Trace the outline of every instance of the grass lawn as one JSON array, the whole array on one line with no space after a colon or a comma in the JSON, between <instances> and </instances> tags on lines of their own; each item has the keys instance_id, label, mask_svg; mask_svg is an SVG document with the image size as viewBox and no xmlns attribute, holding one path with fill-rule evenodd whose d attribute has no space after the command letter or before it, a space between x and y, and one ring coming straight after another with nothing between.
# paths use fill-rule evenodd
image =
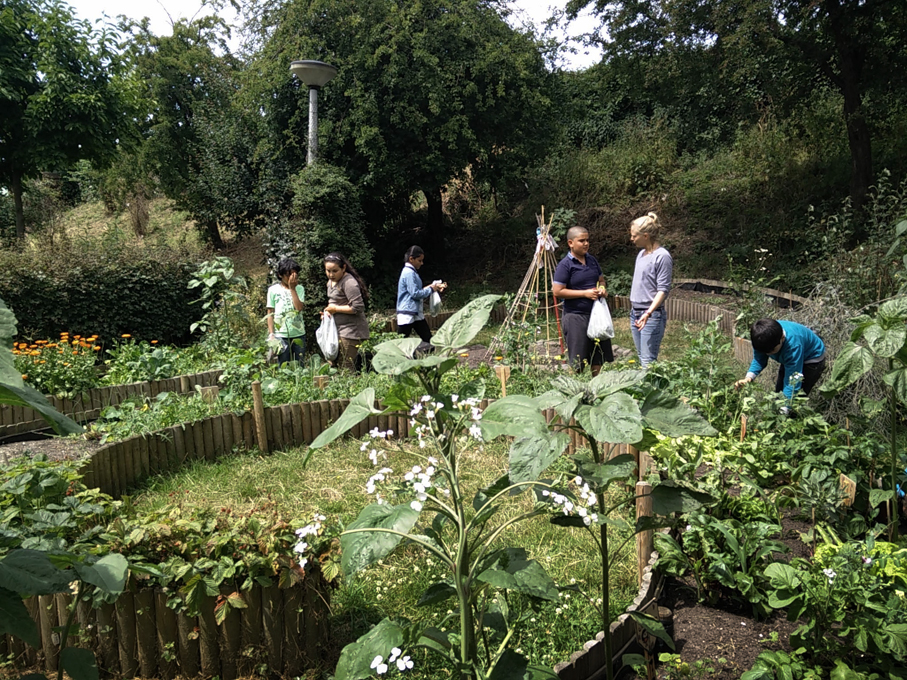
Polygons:
<instances>
[{"instance_id":1,"label":"grass lawn","mask_svg":"<svg viewBox=\"0 0 907 680\"><path fill-rule=\"evenodd\" d=\"M289 521L302 527L316 511L326 515L329 522L350 523L370 500L365 491L366 480L376 471L357 441L345 440L314 453L307 467L303 468L304 447L265 456L256 451L238 453L211 465L198 462L175 475L153 479L135 497L136 504L149 507L177 503L248 510L273 501ZM600 564L597 551L587 531L551 525L545 517L536 517L510 528L500 546L523 546L533 558L539 560L559 586L573 589L562 592L560 603L534 603L523 597L509 596L509 605L524 616L510 644L539 664L551 666L566 659L600 629L600 619L586 598L600 599ZM392 556L351 579L343 581L333 597L332 642L335 654L387 615L428 621L444 627L456 626L444 620L455 601L416 609L417 598L431 584L448 576L436 559L411 546L398 548ZM507 446L501 442L469 448L462 454L461 467L469 496L501 475L506 470ZM635 541L630 541L611 572L612 617L618 615L636 594ZM380 463L401 472L424 461L408 443L402 450L388 451L388 459ZM414 677L448 678L452 670L434 657L423 662ZM533 505L530 493L522 493L495 517L495 522L527 510ZM629 535L612 528L612 549Z\"/></svg>"}]
</instances>

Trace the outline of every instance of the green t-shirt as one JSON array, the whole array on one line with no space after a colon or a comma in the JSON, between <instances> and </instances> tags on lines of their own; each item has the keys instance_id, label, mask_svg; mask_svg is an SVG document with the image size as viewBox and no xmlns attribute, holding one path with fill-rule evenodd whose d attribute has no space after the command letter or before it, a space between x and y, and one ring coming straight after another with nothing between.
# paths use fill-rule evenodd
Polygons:
<instances>
[{"instance_id":1,"label":"green t-shirt","mask_svg":"<svg viewBox=\"0 0 907 680\"><path fill-rule=\"evenodd\" d=\"M274 323L275 335L286 338L300 337L305 335L302 312L294 309L291 292L281 284L277 283L269 287L267 295L267 307L274 310ZM302 285L296 285L296 291L300 300L304 302L304 289Z\"/></svg>"}]
</instances>

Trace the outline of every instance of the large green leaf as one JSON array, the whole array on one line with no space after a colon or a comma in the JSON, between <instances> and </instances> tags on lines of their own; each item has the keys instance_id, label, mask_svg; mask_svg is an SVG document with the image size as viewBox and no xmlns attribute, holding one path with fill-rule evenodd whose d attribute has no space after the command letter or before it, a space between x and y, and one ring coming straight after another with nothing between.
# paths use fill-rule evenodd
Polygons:
<instances>
[{"instance_id":1,"label":"large green leaf","mask_svg":"<svg viewBox=\"0 0 907 680\"><path fill-rule=\"evenodd\" d=\"M0 384L5 384L22 388L23 382L20 372L15 367L14 355L12 353L12 344L17 332L15 315L0 298Z\"/></svg>"},{"instance_id":2,"label":"large green leaf","mask_svg":"<svg viewBox=\"0 0 907 680\"><path fill-rule=\"evenodd\" d=\"M524 395L513 395L496 400L486 408L479 423L484 441L489 441L501 435L520 437L529 437L547 432L548 428L545 418L534 399Z\"/></svg>"},{"instance_id":3,"label":"large green leaf","mask_svg":"<svg viewBox=\"0 0 907 680\"><path fill-rule=\"evenodd\" d=\"M833 364L832 372L830 377L823 386L822 391L827 394L831 394L844 388L856 381L872 368L874 361L874 355L867 347L850 342L844 346Z\"/></svg>"},{"instance_id":4,"label":"large green leaf","mask_svg":"<svg viewBox=\"0 0 907 680\"><path fill-rule=\"evenodd\" d=\"M60 658L60 664L69 676L74 680L99 680L99 673L96 661L94 655L90 650L86 649L71 647L65 647L61 653Z\"/></svg>"},{"instance_id":5,"label":"large green leaf","mask_svg":"<svg viewBox=\"0 0 907 680\"><path fill-rule=\"evenodd\" d=\"M547 431L532 436L516 439L510 447L509 458L510 469L509 474L510 481L514 483L534 481L553 463L558 459L569 444L569 436L564 433L555 433Z\"/></svg>"},{"instance_id":6,"label":"large green leaf","mask_svg":"<svg viewBox=\"0 0 907 680\"><path fill-rule=\"evenodd\" d=\"M883 375L883 381L891 387L896 397L903 404L907 404L907 368L901 367L888 372Z\"/></svg>"},{"instance_id":7,"label":"large green leaf","mask_svg":"<svg viewBox=\"0 0 907 680\"><path fill-rule=\"evenodd\" d=\"M18 387L0 382L0 404L5 404L28 407L38 412L57 434L63 435L74 434L80 434L84 432L84 428L73 420L55 410L48 402L46 398L33 388L26 384L22 384Z\"/></svg>"},{"instance_id":8,"label":"large green leaf","mask_svg":"<svg viewBox=\"0 0 907 680\"><path fill-rule=\"evenodd\" d=\"M450 582L446 581L441 581L433 584L425 590L416 605L420 607L440 603L456 595L456 590Z\"/></svg>"},{"instance_id":9,"label":"large green leaf","mask_svg":"<svg viewBox=\"0 0 907 680\"><path fill-rule=\"evenodd\" d=\"M879 306L878 313L879 317L891 320L907 320L907 296L899 296L884 302Z\"/></svg>"},{"instance_id":10,"label":"large green leaf","mask_svg":"<svg viewBox=\"0 0 907 680\"><path fill-rule=\"evenodd\" d=\"M569 422L583 397L582 393L575 394L571 396L565 395L558 390L550 390L535 398L535 400L541 410L554 408L558 415L566 421Z\"/></svg>"},{"instance_id":11,"label":"large green leaf","mask_svg":"<svg viewBox=\"0 0 907 680\"><path fill-rule=\"evenodd\" d=\"M374 388L366 388L352 399L347 407L335 423L317 437L310 446L311 449L316 449L324 446L341 436L370 415L381 413L379 409L374 408L375 396Z\"/></svg>"},{"instance_id":12,"label":"large green leaf","mask_svg":"<svg viewBox=\"0 0 907 680\"><path fill-rule=\"evenodd\" d=\"M123 592L128 575L128 563L125 557L120 554L112 553L99 558L94 564L74 564L75 568L81 579L99 588L106 593L115 595Z\"/></svg>"},{"instance_id":13,"label":"large green leaf","mask_svg":"<svg viewBox=\"0 0 907 680\"><path fill-rule=\"evenodd\" d=\"M907 335L907 329L902 321L897 321L893 327L885 328L876 322L866 327L863 336L869 348L876 356L886 358L894 356L904 345Z\"/></svg>"},{"instance_id":14,"label":"large green leaf","mask_svg":"<svg viewBox=\"0 0 907 680\"><path fill-rule=\"evenodd\" d=\"M376 657L381 656L385 664L394 647L402 648L407 637L407 629L405 624L386 618L371 630L356 641L345 646L341 653L334 675L335 680L362 680L375 676L375 671L371 666Z\"/></svg>"},{"instance_id":15,"label":"large green leaf","mask_svg":"<svg viewBox=\"0 0 907 680\"><path fill-rule=\"evenodd\" d=\"M598 404L594 406L582 405L576 411L576 419L586 432L598 442L617 443L633 443L639 441L642 437L642 418L638 405L634 399L625 393L618 392L608 396Z\"/></svg>"},{"instance_id":16,"label":"large green leaf","mask_svg":"<svg viewBox=\"0 0 907 680\"><path fill-rule=\"evenodd\" d=\"M604 371L590 381L589 386L595 397L599 398L639 384L644 380L647 372L643 370L627 370L623 371Z\"/></svg>"},{"instance_id":17,"label":"large green leaf","mask_svg":"<svg viewBox=\"0 0 907 680\"><path fill-rule=\"evenodd\" d=\"M560 597L554 582L537 561L529 559L524 548L506 548L494 554L494 564L479 574L478 579L498 588L520 592L535 597L552 601L557 601Z\"/></svg>"},{"instance_id":18,"label":"large green leaf","mask_svg":"<svg viewBox=\"0 0 907 680\"><path fill-rule=\"evenodd\" d=\"M72 572L62 570L53 565L46 554L37 550L20 549L11 551L0 562L0 587L21 594L42 595L68 591L70 582L75 579Z\"/></svg>"},{"instance_id":19,"label":"large green leaf","mask_svg":"<svg viewBox=\"0 0 907 680\"><path fill-rule=\"evenodd\" d=\"M671 650L675 650L675 644L673 640L667 632L661 622L653 617L633 611L628 613L635 623L650 635L663 641Z\"/></svg>"},{"instance_id":20,"label":"large green leaf","mask_svg":"<svg viewBox=\"0 0 907 680\"><path fill-rule=\"evenodd\" d=\"M475 494L472 504L474 509L478 512L482 511L488 503L490 499L511 485L510 477L507 473L498 478L491 484L478 490Z\"/></svg>"},{"instance_id":21,"label":"large green leaf","mask_svg":"<svg viewBox=\"0 0 907 680\"><path fill-rule=\"evenodd\" d=\"M34 648L38 648L40 641L36 624L30 615L19 593L0 587L0 634L7 633L18 637Z\"/></svg>"},{"instance_id":22,"label":"large green leaf","mask_svg":"<svg viewBox=\"0 0 907 680\"><path fill-rule=\"evenodd\" d=\"M433 336L431 342L434 346L454 350L458 349L469 344L486 324L494 306L502 297L498 295L486 295L473 300L449 318Z\"/></svg>"},{"instance_id":23,"label":"large green leaf","mask_svg":"<svg viewBox=\"0 0 907 680\"><path fill-rule=\"evenodd\" d=\"M705 505L713 504L716 499L706 493L691 490L680 486L675 486L672 482L668 481L657 485L652 490L651 494L653 505L653 514L658 515L668 515L674 512L686 513L691 512Z\"/></svg>"},{"instance_id":24,"label":"large green leaf","mask_svg":"<svg viewBox=\"0 0 907 680\"><path fill-rule=\"evenodd\" d=\"M596 491L602 491L614 480L625 481L635 473L637 465L636 459L631 454L623 454L609 459L603 463L599 463L586 459L573 458L577 465L577 473Z\"/></svg>"},{"instance_id":25,"label":"large green leaf","mask_svg":"<svg viewBox=\"0 0 907 680\"><path fill-rule=\"evenodd\" d=\"M647 395L641 407L641 413L647 427L657 431L669 437L678 437L691 434L706 436L714 436L718 433L700 414L672 395L656 389Z\"/></svg>"},{"instance_id":26,"label":"large green leaf","mask_svg":"<svg viewBox=\"0 0 907 680\"><path fill-rule=\"evenodd\" d=\"M538 666L531 666L527 659L514 650L506 649L501 655L488 677L488 680L555 680L559 677L550 669Z\"/></svg>"},{"instance_id":27,"label":"large green leaf","mask_svg":"<svg viewBox=\"0 0 907 680\"><path fill-rule=\"evenodd\" d=\"M387 504L372 504L363 509L355 521L351 523L341 537L342 565L345 575L350 575L385 557L392 552L402 539L400 535L383 531L370 531L350 533L357 529L387 529L404 534L408 534L417 521L420 513L411 508L409 504L394 506Z\"/></svg>"}]
</instances>

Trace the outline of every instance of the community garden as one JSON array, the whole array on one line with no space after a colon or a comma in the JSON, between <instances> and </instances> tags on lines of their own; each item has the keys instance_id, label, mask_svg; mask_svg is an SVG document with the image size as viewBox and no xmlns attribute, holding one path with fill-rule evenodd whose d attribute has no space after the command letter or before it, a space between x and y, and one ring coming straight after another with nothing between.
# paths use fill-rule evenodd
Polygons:
<instances>
[{"instance_id":1,"label":"community garden","mask_svg":"<svg viewBox=\"0 0 907 680\"><path fill-rule=\"evenodd\" d=\"M906 313L899 297L880 306L842 350L819 402L732 388L741 371L727 321L671 322L662 359L649 371L637 370L635 353L624 353L597 378L573 376L537 353L535 338L503 338L501 354L484 352L501 332L499 296L476 297L436 329L432 356L414 357L417 340L401 340L376 318L366 371L339 373L314 354L302 366L267 364L264 344L240 347L228 342L244 319L241 281L224 258L200 266L208 275L201 342L184 348L122 334L105 345L97 335L15 342L9 359L24 386L5 392L7 405L42 390L73 401L90 386L170 380L182 373L215 372L212 386L129 396L103 408L83 433L100 447L81 461L57 438L49 454L9 458L3 474L5 552L0 572L9 599L4 657L11 672L38 664L80 678L97 671L140 677L290 675L461 677L572 677L589 658L575 658L587 639L603 649L596 670L608 675L631 668L642 677L902 677L907 651L907 553L899 537L895 483L902 480L897 449L899 346ZM640 537L653 536L658 558L651 574L674 616L639 610L630 619L642 644L612 645L609 627L638 598ZM853 402L852 385L887 355L892 357L880 397L836 423L831 403ZM733 616L741 629L718 634L718 648L700 647L715 616ZM105 446L147 440L130 461L101 462ZM616 311L616 346L632 348L627 319ZM674 307L700 319L717 308L678 300ZM253 433L258 389L269 424ZM316 414L297 429L309 445L294 446L295 414L307 415ZM697 610L692 630L682 628L686 608ZM543 320L529 318L523 324L541 336ZM16 593L38 596L26 608ZM209 456L205 437L222 447ZM505 383L494 366L511 367ZM106 485L125 469L122 485Z\"/></svg>"}]
</instances>

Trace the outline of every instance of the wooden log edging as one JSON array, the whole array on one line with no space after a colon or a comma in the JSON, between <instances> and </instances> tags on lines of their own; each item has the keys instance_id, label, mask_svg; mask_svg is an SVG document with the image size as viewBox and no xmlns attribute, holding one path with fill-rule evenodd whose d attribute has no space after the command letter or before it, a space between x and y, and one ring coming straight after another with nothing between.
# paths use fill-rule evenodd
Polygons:
<instances>
[{"instance_id":1,"label":"wooden log edging","mask_svg":"<svg viewBox=\"0 0 907 680\"><path fill-rule=\"evenodd\" d=\"M637 596L624 612L610 625L613 655L611 662L615 675L622 666L622 658L624 654L631 653L637 647L638 627L630 616L632 612L658 617L658 601L665 579L664 575L655 571L654 566L658 558L658 553L653 551L648 562ZM601 630L594 638L584 643L581 649L571 655L569 660L555 665L553 670L561 680L599 680L606 677L606 668L607 660L605 652L604 634Z\"/></svg>"},{"instance_id":2,"label":"wooden log edging","mask_svg":"<svg viewBox=\"0 0 907 680\"><path fill-rule=\"evenodd\" d=\"M115 603L93 608L86 603L80 603L77 616L82 631L88 632L81 646L94 651L102 676L155 678L186 678L219 676L224 680L250 675L253 668L266 662L271 670L285 677L296 677L324 662L329 650L329 588L318 570L308 572L303 582L290 588L254 586L241 594L247 605L246 609L230 609L223 624L216 624L214 614L217 599L207 598L199 615L194 617L167 607L168 594L159 588L142 588L124 593ZM13 654L16 667L38 666L47 670L57 669L58 634L52 629L65 621L70 597L59 594L27 598L26 606L39 626L39 644L37 654L12 635L0 635L0 643ZM280 636L261 636L270 619L280 622ZM228 586L221 591L226 594L236 591L238 587ZM263 592L267 592L267 608L262 606Z\"/></svg>"},{"instance_id":3,"label":"wooden log edging","mask_svg":"<svg viewBox=\"0 0 907 680\"><path fill-rule=\"evenodd\" d=\"M64 399L49 395L45 395L49 404L62 413L79 422L93 420L99 417L105 407L118 405L131 396L141 396L153 398L164 392L172 392L181 393L194 392L196 385L203 387L211 387L216 385L223 370L217 369L168 379L94 388L72 399ZM47 422L30 408L0 405L0 437L22 434L48 428Z\"/></svg>"}]
</instances>

